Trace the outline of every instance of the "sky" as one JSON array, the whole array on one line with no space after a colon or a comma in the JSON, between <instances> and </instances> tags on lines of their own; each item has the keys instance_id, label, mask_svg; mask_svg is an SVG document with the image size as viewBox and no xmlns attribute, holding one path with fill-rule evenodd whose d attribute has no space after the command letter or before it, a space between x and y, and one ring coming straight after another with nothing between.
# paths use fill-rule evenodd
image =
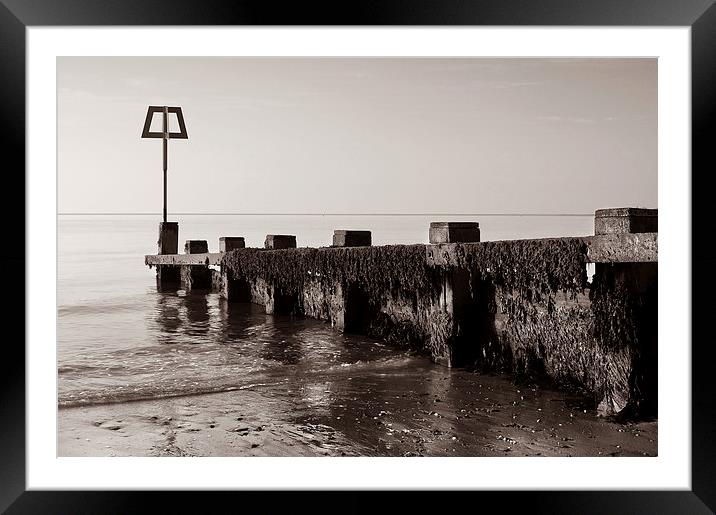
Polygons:
<instances>
[{"instance_id":1,"label":"sky","mask_svg":"<svg viewBox=\"0 0 716 515\"><path fill-rule=\"evenodd\" d=\"M189 140L169 140L168 213L202 213L517 214L587 214L606 207L657 207L657 59L362 58L62 57L57 60L58 125L58 212L63 213L162 213L162 140L140 138L148 105L182 106Z\"/></svg>"}]
</instances>

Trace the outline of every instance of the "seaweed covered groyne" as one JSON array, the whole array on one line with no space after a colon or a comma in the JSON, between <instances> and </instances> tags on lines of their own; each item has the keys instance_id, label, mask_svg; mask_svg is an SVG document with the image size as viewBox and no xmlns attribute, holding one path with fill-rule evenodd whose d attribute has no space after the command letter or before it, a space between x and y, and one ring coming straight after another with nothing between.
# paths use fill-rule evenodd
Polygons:
<instances>
[{"instance_id":1,"label":"seaweed covered groyne","mask_svg":"<svg viewBox=\"0 0 716 515\"><path fill-rule=\"evenodd\" d=\"M297 248L295 235L267 235L264 248L245 248L242 237L223 237L218 253L209 253L206 241L187 241L184 254L162 254L145 256L145 264L157 267L157 286L202 291L218 288L229 302L251 302L265 306L267 313L313 317L328 321L338 330L379 337L395 345L425 353L440 364L514 373L517 378L546 378L560 385L575 387L590 395L602 413L655 415L657 400L657 210L621 208L596 211L594 236L545 239L481 242L478 222L435 222L430 225L430 244L371 246L370 231L336 231L332 247Z\"/></svg>"},{"instance_id":2,"label":"seaweed covered groyne","mask_svg":"<svg viewBox=\"0 0 716 515\"><path fill-rule=\"evenodd\" d=\"M226 252L221 261L223 295L229 300L254 302L266 306L267 313L300 315L326 320L338 329L383 338L391 343L423 351L437 362L452 366L472 366L491 371L511 371L519 377L545 377L557 383L576 387L591 395L605 414L625 411L650 414L656 411L656 262L597 262L592 280L587 275L587 263L594 260L590 251L600 246L593 237L466 243L337 248L263 249L239 249Z\"/></svg>"}]
</instances>

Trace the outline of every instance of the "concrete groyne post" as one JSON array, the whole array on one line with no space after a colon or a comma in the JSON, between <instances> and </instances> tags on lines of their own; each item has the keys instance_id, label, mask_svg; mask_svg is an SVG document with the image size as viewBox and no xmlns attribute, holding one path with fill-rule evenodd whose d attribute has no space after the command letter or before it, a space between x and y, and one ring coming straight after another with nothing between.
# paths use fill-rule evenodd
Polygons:
<instances>
[{"instance_id":1,"label":"concrete groyne post","mask_svg":"<svg viewBox=\"0 0 716 515\"><path fill-rule=\"evenodd\" d=\"M329 302L331 325L338 330L348 332L365 332L366 319L369 308L369 303L363 292L358 291L358 289L347 284L345 285L338 282L335 286ZM332 247L338 248L359 247L368 247L372 245L372 236L371 231L361 230L334 230L332 242Z\"/></svg>"},{"instance_id":2,"label":"concrete groyne post","mask_svg":"<svg viewBox=\"0 0 716 515\"><path fill-rule=\"evenodd\" d=\"M432 348L441 349L438 355L433 355L434 360L449 367L459 366L468 364L477 352L477 344L469 338L474 332L474 317L470 316L474 303L474 299L470 287L470 275L466 270L456 269L445 273L439 300L438 308L448 318L447 338L444 333L440 337L447 340ZM480 230L478 222L431 222L429 229L429 241L431 245L436 245L456 243L473 243L480 242ZM446 327L440 327L441 331L445 331ZM435 252L441 252L438 247ZM438 336L432 335L433 339Z\"/></svg>"},{"instance_id":3,"label":"concrete groyne post","mask_svg":"<svg viewBox=\"0 0 716 515\"><path fill-rule=\"evenodd\" d=\"M658 262L613 262L609 263L595 263L595 274L593 282L595 290L594 302L600 302L601 297L618 292L628 307L626 313L612 313L600 314L607 317L622 316L631 317L631 326L636 329L627 342L615 340L608 332L601 331L598 335L604 348L617 349L623 345L627 345L620 354L632 370L628 383L607 381L610 387L604 391L597 410L602 414L609 415L622 412L625 408L629 411L656 414L657 402L657 290ZM594 222L595 237L625 234L658 233L658 210L627 207L596 210ZM595 320L598 326L612 326L614 322ZM608 379L613 371L606 369L605 374Z\"/></svg>"},{"instance_id":4,"label":"concrete groyne post","mask_svg":"<svg viewBox=\"0 0 716 515\"><path fill-rule=\"evenodd\" d=\"M297 299L295 295L290 295L280 291L273 284L266 284L266 300L265 309L267 314L293 314L297 305ZM297 246L295 235L286 235L268 234L265 239L265 248L269 250L295 249Z\"/></svg>"},{"instance_id":5,"label":"concrete groyne post","mask_svg":"<svg viewBox=\"0 0 716 515\"><path fill-rule=\"evenodd\" d=\"M244 278L233 278L222 264L221 271L220 286L219 288L221 296L230 302L251 302L251 290L248 281ZM219 237L219 252L223 253L238 249L245 249L245 241L244 237Z\"/></svg>"},{"instance_id":6,"label":"concrete groyne post","mask_svg":"<svg viewBox=\"0 0 716 515\"><path fill-rule=\"evenodd\" d=\"M480 230L478 222L431 222L429 230L429 244L465 243L480 242Z\"/></svg>"},{"instance_id":7,"label":"concrete groyne post","mask_svg":"<svg viewBox=\"0 0 716 515\"><path fill-rule=\"evenodd\" d=\"M295 248L297 247L295 235L280 235L268 234L265 239L265 248L268 249L275 250Z\"/></svg>"},{"instance_id":8,"label":"concrete groyne post","mask_svg":"<svg viewBox=\"0 0 716 515\"><path fill-rule=\"evenodd\" d=\"M600 209L595 211L594 228L595 235L635 233L645 233L658 232L658 209L630 208L610 208L608 209Z\"/></svg>"},{"instance_id":9,"label":"concrete groyne post","mask_svg":"<svg viewBox=\"0 0 716 515\"><path fill-rule=\"evenodd\" d=\"M158 255L168 255L177 254L178 248L178 222L159 222ZM158 265L156 278L158 289L162 290L167 289L178 289L181 281L180 268L176 266L162 265Z\"/></svg>"},{"instance_id":10,"label":"concrete groyne post","mask_svg":"<svg viewBox=\"0 0 716 515\"><path fill-rule=\"evenodd\" d=\"M210 290L212 286L211 270L208 266L194 265L181 265L181 278L183 286L186 291L197 290ZM204 254L208 253L208 244L206 240L186 240L184 249L186 254Z\"/></svg>"},{"instance_id":11,"label":"concrete groyne post","mask_svg":"<svg viewBox=\"0 0 716 515\"><path fill-rule=\"evenodd\" d=\"M244 237L219 237L219 252L222 253L230 251L236 249L241 249L245 248L245 241Z\"/></svg>"},{"instance_id":12,"label":"concrete groyne post","mask_svg":"<svg viewBox=\"0 0 716 515\"><path fill-rule=\"evenodd\" d=\"M371 246L372 242L371 231L359 230L334 230L332 246L335 247L350 247Z\"/></svg>"}]
</instances>

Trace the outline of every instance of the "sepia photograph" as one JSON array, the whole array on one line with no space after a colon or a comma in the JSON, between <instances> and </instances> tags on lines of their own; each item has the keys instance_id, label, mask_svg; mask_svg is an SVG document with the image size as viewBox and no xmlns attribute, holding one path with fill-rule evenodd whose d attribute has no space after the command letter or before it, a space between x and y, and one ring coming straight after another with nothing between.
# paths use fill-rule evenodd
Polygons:
<instances>
[{"instance_id":1,"label":"sepia photograph","mask_svg":"<svg viewBox=\"0 0 716 515\"><path fill-rule=\"evenodd\" d=\"M56 57L57 142L57 457L658 457L658 58L368 57Z\"/></svg>"}]
</instances>

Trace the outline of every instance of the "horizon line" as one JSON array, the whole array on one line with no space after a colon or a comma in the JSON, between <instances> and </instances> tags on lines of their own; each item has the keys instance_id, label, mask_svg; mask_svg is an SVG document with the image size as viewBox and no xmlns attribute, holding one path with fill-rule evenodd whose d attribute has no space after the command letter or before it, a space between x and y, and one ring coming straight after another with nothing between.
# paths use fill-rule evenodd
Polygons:
<instances>
[{"instance_id":1,"label":"horizon line","mask_svg":"<svg viewBox=\"0 0 716 515\"><path fill-rule=\"evenodd\" d=\"M572 216L594 216L594 213L260 213L256 212L240 213L220 213L198 212L175 212L167 215L212 216L438 216L440 217L449 216L546 216L557 217L561 216L565 217ZM112 216L117 215L140 216L162 216L161 212L63 212L56 215L61 216Z\"/></svg>"}]
</instances>

